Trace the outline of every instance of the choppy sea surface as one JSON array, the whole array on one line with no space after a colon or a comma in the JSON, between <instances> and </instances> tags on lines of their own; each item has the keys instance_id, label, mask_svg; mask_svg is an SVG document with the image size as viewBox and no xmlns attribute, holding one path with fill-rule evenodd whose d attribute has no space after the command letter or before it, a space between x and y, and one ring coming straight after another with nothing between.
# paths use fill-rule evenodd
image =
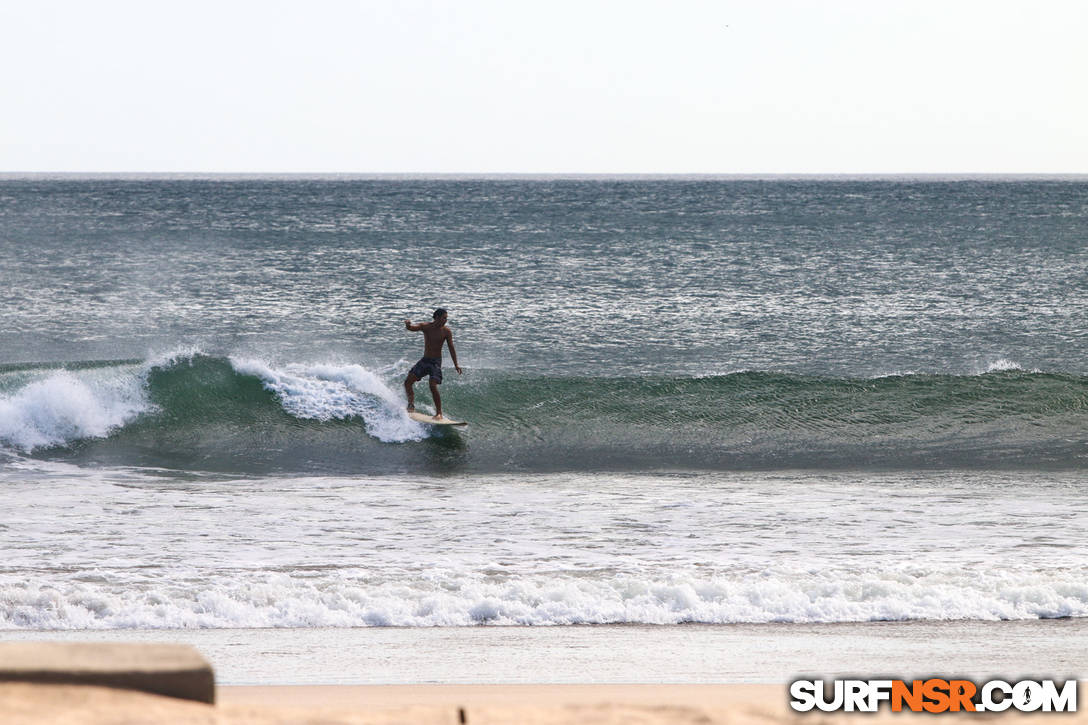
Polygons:
<instances>
[{"instance_id":1,"label":"choppy sea surface","mask_svg":"<svg viewBox=\"0 0 1088 725\"><path fill-rule=\"evenodd\" d=\"M0 629L93 629L721 623L1030 619L1085 616L1088 609L1088 179L624 179L56 178L8 176L0 185ZM446 363L444 409L471 424L462 431L430 428L406 418L401 380L422 352L420 336L403 327L446 306L464 375Z\"/></svg>"}]
</instances>

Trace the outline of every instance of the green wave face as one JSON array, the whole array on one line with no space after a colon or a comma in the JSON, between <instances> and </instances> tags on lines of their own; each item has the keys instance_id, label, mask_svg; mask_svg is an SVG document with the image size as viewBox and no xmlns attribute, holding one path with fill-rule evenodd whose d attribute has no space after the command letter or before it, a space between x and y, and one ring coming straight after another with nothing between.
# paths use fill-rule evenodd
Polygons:
<instances>
[{"instance_id":1,"label":"green wave face","mask_svg":"<svg viewBox=\"0 0 1088 725\"><path fill-rule=\"evenodd\" d=\"M912 375L865 379L838 379L765 372L743 372L720 376L616 378L518 376L478 369L443 385L445 410L471 423L463 433L412 424L402 413L401 372L378 375L357 365L275 365L200 354L155 363L128 361L52 366L8 366L0 371L0 440L8 451L77 462L235 472L432 472L516 470L563 470L986 467L1084 468L1088 455L1088 377L1009 370L972 376ZM429 402L425 385L419 385L418 402Z\"/></svg>"}]
</instances>

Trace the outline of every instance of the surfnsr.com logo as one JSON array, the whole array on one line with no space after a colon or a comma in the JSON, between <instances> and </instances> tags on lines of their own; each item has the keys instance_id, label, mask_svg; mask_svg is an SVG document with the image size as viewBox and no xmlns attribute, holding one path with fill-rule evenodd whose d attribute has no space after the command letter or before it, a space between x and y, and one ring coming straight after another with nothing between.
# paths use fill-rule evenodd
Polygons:
<instances>
[{"instance_id":1,"label":"surfnsr.com logo","mask_svg":"<svg viewBox=\"0 0 1088 725\"><path fill-rule=\"evenodd\" d=\"M906 711L935 713L954 712L1001 712L1011 708L1023 712L1077 712L1077 681L1072 679L1060 684L1053 680L1022 680L1014 683L998 680L976 683L969 680L931 678L926 680L858 679L834 680L827 689L822 680L796 680L790 684L790 705L794 711L806 712L816 709L822 711L875 712L884 704L894 712Z\"/></svg>"}]
</instances>

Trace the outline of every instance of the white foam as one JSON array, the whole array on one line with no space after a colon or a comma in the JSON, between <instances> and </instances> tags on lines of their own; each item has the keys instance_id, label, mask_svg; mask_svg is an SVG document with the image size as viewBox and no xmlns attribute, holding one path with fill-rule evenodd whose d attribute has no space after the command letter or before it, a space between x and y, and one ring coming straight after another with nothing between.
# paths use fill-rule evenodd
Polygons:
<instances>
[{"instance_id":1,"label":"white foam","mask_svg":"<svg viewBox=\"0 0 1088 725\"><path fill-rule=\"evenodd\" d=\"M92 370L74 372L65 370L53 371L29 383L9 396L0 397L0 440L25 452L38 448L63 444L80 438L104 437L153 407L146 395L140 371L127 368L123 372Z\"/></svg>"},{"instance_id":2,"label":"white foam","mask_svg":"<svg viewBox=\"0 0 1088 725\"><path fill-rule=\"evenodd\" d=\"M983 374L999 372L1029 372L1035 374L1043 372L1039 368L1026 369L1018 363L1009 359L1003 358L996 361L989 363L984 370L981 371L977 374Z\"/></svg>"},{"instance_id":3,"label":"white foam","mask_svg":"<svg viewBox=\"0 0 1088 725\"><path fill-rule=\"evenodd\" d=\"M287 412L295 417L325 421L355 417L362 418L368 434L384 442L401 442L424 439L427 434L424 426L411 420L405 412L406 403L385 384L378 375L357 364L342 365L324 364L289 364L278 369L261 360L230 357L230 362L236 372L260 378L265 388L276 395Z\"/></svg>"},{"instance_id":4,"label":"white foam","mask_svg":"<svg viewBox=\"0 0 1088 725\"><path fill-rule=\"evenodd\" d=\"M1024 369L1017 363L1008 359L1003 358L987 365L985 372L986 373L1013 371L1021 371Z\"/></svg>"},{"instance_id":5,"label":"white foam","mask_svg":"<svg viewBox=\"0 0 1088 725\"><path fill-rule=\"evenodd\" d=\"M1019 372L1042 373L1040 369L1035 368L1028 370L1015 361L1006 358L1002 358L995 361L988 363L983 367L975 367L966 374L976 376L999 372ZM881 373L871 376L874 379L898 377L909 377L923 375L948 375L953 373L940 370L933 370L925 371L912 369Z\"/></svg>"},{"instance_id":6,"label":"white foam","mask_svg":"<svg viewBox=\"0 0 1088 725\"><path fill-rule=\"evenodd\" d=\"M845 576L843 571L780 572L705 579L679 576L665 578L544 576L497 579L438 570L425 575L373 583L365 572L293 577L282 573L238 572L212 579L113 583L89 578L46 585L13 577L0 577L0 628L23 629L432 626L513 625L732 623L806 623L905 620L1017 620L1088 615L1088 582L1081 570L1007 574L868 572L860 576Z\"/></svg>"}]
</instances>

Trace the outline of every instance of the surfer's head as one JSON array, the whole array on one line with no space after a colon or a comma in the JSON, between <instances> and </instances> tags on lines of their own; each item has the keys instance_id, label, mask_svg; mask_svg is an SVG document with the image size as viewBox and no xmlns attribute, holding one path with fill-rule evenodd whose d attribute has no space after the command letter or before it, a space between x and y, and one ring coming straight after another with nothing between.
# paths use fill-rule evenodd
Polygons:
<instances>
[{"instance_id":1,"label":"surfer's head","mask_svg":"<svg viewBox=\"0 0 1088 725\"><path fill-rule=\"evenodd\" d=\"M445 308L436 308L433 313L433 319L436 321L444 321L447 317L447 312Z\"/></svg>"}]
</instances>

